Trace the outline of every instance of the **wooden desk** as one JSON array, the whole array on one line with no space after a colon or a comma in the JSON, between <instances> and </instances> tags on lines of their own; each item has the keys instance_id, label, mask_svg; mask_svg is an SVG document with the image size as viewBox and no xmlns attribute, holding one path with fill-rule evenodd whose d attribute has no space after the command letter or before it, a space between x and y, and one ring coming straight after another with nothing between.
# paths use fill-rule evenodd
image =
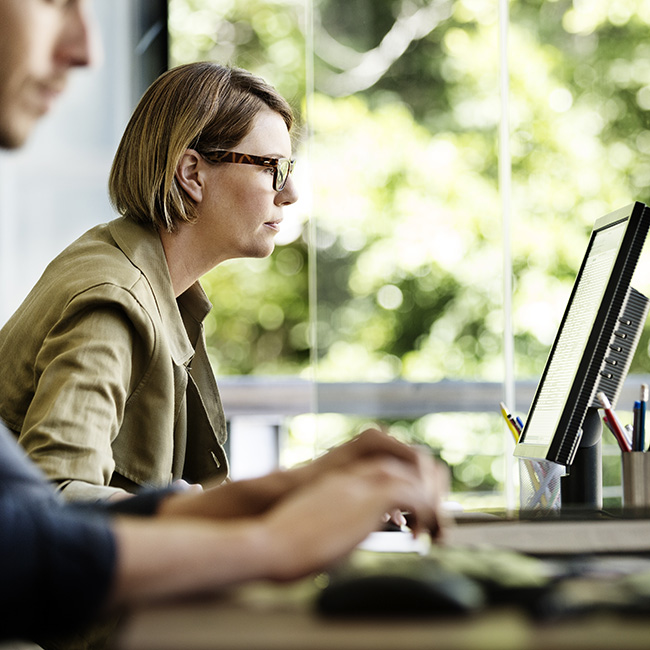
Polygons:
<instances>
[{"instance_id":1,"label":"wooden desk","mask_svg":"<svg viewBox=\"0 0 650 650\"><path fill-rule=\"evenodd\" d=\"M133 612L125 621L114 641L114 650L456 650L633 650L650 648L650 617L624 617L612 614L601 614L555 622L535 622L516 609L492 608L476 616L403 620L338 620L321 617L313 610L317 587L313 579L293 585L279 586L258 584L241 588L221 597L154 607ZM650 522L628 522L614 530L607 522L595 532L591 523L584 530L573 524L566 524L567 535L558 534L557 524L536 525L532 533L525 524L515 532L512 524L459 527L454 536L464 544L478 543L530 551L529 546L542 545L548 553L551 539L557 539L557 551L562 552L570 538L589 538L597 553L601 544L610 552L613 546L638 552L650 548Z\"/></svg>"},{"instance_id":2,"label":"wooden desk","mask_svg":"<svg viewBox=\"0 0 650 650\"><path fill-rule=\"evenodd\" d=\"M265 598L251 598L252 590L243 590L227 598L159 607L136 612L127 621L115 641L114 650L429 650L635 650L650 647L650 622L637 619L624 620L615 616L598 616L552 624L535 624L517 611L496 609L474 617L404 621L367 620L363 621L335 621L321 618L313 612L307 602L299 603L283 588L259 587Z\"/></svg>"}]
</instances>

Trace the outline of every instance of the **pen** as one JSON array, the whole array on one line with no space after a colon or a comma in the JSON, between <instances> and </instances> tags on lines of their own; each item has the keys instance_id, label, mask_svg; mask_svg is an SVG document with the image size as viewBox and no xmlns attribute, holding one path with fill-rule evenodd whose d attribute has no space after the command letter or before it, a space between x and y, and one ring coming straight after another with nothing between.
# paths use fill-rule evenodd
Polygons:
<instances>
[{"instance_id":1,"label":"pen","mask_svg":"<svg viewBox=\"0 0 650 650\"><path fill-rule=\"evenodd\" d=\"M640 450L643 451L645 450L645 424L647 405L649 389L647 384L641 384L641 394L640 405L639 422L640 432L639 436L640 446Z\"/></svg>"},{"instance_id":2,"label":"pen","mask_svg":"<svg viewBox=\"0 0 650 650\"><path fill-rule=\"evenodd\" d=\"M500 401L500 406L501 412L514 438L515 442L518 442L520 434L521 433L518 427L517 423L512 415L508 411L504 403Z\"/></svg>"},{"instance_id":3,"label":"pen","mask_svg":"<svg viewBox=\"0 0 650 650\"><path fill-rule=\"evenodd\" d=\"M614 429L609 420L607 416L608 415L604 415L602 419L608 430L615 436L616 436ZM632 425L626 425L625 429L626 437L627 441L628 439L628 443L631 447L632 433Z\"/></svg>"},{"instance_id":4,"label":"pen","mask_svg":"<svg viewBox=\"0 0 650 650\"><path fill-rule=\"evenodd\" d=\"M641 403L638 400L634 402L633 409L633 426L632 449L634 451L643 451L643 445L640 437L641 435L640 418Z\"/></svg>"},{"instance_id":5,"label":"pen","mask_svg":"<svg viewBox=\"0 0 650 650\"><path fill-rule=\"evenodd\" d=\"M600 391L597 395L598 400L599 400L606 415L606 423L615 437L622 451L626 452L633 451L626 437L622 426L611 406L610 402L604 392Z\"/></svg>"}]
</instances>

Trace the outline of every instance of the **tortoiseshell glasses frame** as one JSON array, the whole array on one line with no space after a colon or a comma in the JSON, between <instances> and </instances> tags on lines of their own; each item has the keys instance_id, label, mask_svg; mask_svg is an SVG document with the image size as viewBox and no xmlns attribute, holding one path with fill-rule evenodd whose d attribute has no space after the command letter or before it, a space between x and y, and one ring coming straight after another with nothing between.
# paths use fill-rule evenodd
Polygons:
<instances>
[{"instance_id":1,"label":"tortoiseshell glasses frame","mask_svg":"<svg viewBox=\"0 0 650 650\"><path fill-rule=\"evenodd\" d=\"M268 167L274 169L273 180L273 187L275 191L279 192L283 190L290 174L293 170L295 165L295 159L266 157L225 150L215 150L208 153L200 153L204 158L210 162L217 163L228 163L247 164Z\"/></svg>"}]
</instances>

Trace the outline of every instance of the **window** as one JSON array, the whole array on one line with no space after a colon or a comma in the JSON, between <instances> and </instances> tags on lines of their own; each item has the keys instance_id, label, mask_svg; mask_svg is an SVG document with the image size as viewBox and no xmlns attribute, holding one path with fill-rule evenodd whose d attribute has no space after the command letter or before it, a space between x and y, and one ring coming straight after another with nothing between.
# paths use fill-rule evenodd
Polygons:
<instances>
[{"instance_id":1,"label":"window","mask_svg":"<svg viewBox=\"0 0 650 650\"><path fill-rule=\"evenodd\" d=\"M321 415L296 417L290 427L296 445L302 440L324 448L378 414L396 435L428 444L451 464L460 501L502 505L516 474L508 476L509 439L497 412L498 392L491 383L508 382L508 345L515 351L510 371L518 381L517 409L523 416L557 327L594 219L634 200L647 200L650 142L644 116L650 105L647 41L650 3L519 0L499 3L476 0L251 0L217 5L206 0L170 0L172 63L206 58L233 62L265 77L295 104L304 122L297 172L303 194L282 242L270 260L233 262L215 270L208 279L216 305L210 338L218 374L293 375L317 379L313 409ZM647 372L650 367L645 333L632 371ZM486 412L486 396L495 397L493 412Z\"/></svg>"}]
</instances>

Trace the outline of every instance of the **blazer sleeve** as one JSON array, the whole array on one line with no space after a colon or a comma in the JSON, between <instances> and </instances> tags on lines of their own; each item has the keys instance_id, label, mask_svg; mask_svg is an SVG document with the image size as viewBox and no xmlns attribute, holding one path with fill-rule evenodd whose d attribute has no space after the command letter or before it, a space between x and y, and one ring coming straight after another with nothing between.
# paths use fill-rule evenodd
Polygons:
<instances>
[{"instance_id":1,"label":"blazer sleeve","mask_svg":"<svg viewBox=\"0 0 650 650\"><path fill-rule=\"evenodd\" d=\"M19 439L21 444L50 479L60 484L69 494L70 500L100 500L122 491L108 486L115 467L111 445L120 430L127 400L147 370L153 346L146 334L154 329L148 324L146 314L127 290L108 285L86 292L70 302L44 340L34 363L34 393L26 412Z\"/></svg>"}]
</instances>

